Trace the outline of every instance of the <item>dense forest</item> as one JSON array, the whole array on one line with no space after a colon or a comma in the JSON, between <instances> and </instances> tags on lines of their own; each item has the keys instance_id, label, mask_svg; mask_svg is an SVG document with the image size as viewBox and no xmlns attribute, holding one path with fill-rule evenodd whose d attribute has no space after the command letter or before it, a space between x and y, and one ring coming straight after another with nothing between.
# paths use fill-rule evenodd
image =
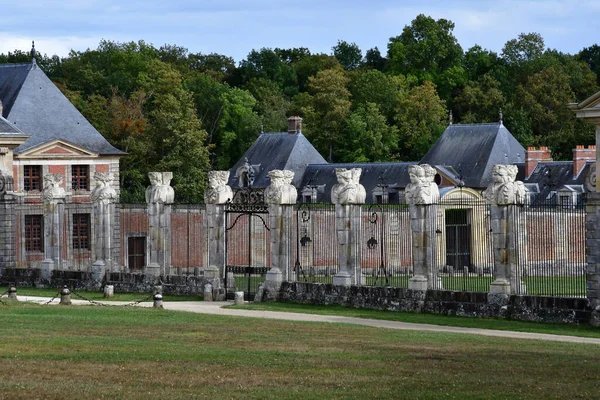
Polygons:
<instances>
[{"instance_id":1,"label":"dense forest","mask_svg":"<svg viewBox=\"0 0 600 400\"><path fill-rule=\"evenodd\" d=\"M112 144L128 153L121 161L122 202L142 201L149 170L174 171L173 185L179 201L201 201L208 169L230 169L260 133L285 131L287 116L298 115L304 117L303 132L327 160L334 162L418 161L446 128L451 113L454 123L498 122L501 109L504 124L524 146L549 145L555 159L570 159L575 144L592 145L595 140L593 127L575 118L565 105L584 99L597 91L600 83L600 47L596 44L573 55L546 48L541 34L527 33L507 41L500 54L475 46L465 51L453 34L454 22L419 15L395 37L390 38L386 49L373 48L364 51L355 44L341 40L332 47L332 54L313 54L306 48L264 48L253 50L238 64L227 55L191 53L181 46L167 45L158 48L143 41L126 43L102 41L95 50L73 51L65 58L36 54L37 63L84 115ZM0 56L0 63L28 62L32 58L28 51L16 50Z\"/></svg>"}]
</instances>

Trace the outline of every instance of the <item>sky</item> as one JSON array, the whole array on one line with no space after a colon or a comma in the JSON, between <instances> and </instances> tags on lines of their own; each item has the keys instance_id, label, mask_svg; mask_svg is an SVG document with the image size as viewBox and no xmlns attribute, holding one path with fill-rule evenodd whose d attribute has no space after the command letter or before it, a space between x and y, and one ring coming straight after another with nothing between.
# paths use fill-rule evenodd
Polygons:
<instances>
[{"instance_id":1,"label":"sky","mask_svg":"<svg viewBox=\"0 0 600 400\"><path fill-rule=\"evenodd\" d=\"M465 51L475 45L500 53L504 44L521 33L538 32L544 38L546 47L573 54L600 41L600 1L596 0L455 0L342 0L338 1L316 0L291 1L255 0L0 0L3 21L0 25L0 54L17 49L30 51L32 39L41 54L67 56L70 50L83 51L96 48L101 39L123 42L143 40L157 47L166 44L182 46L194 53L217 53L233 57L237 63L245 58L252 49L306 47L313 53L330 53L339 39L356 43L364 51L377 46L385 55L389 38L396 36L419 14L448 19L455 23L454 34Z\"/></svg>"}]
</instances>

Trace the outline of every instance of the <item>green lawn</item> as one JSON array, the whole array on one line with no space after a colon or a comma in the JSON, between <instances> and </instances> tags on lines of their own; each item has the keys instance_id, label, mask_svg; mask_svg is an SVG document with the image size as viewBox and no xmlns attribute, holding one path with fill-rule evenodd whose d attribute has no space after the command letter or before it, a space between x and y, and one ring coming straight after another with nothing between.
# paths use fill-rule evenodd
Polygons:
<instances>
[{"instance_id":1,"label":"green lawn","mask_svg":"<svg viewBox=\"0 0 600 400\"><path fill-rule=\"evenodd\" d=\"M485 337L481 336L392 330L339 324L305 323L205 315L149 309L20 305L0 307L0 398L23 399L42 398L181 399L200 398L223 399L387 399L398 398L433 399L551 399L555 398L586 399L597 397L600 372L600 346Z\"/></svg>"},{"instance_id":2,"label":"green lawn","mask_svg":"<svg viewBox=\"0 0 600 400\"><path fill-rule=\"evenodd\" d=\"M122 293L116 292L113 298L104 298L103 292L99 291L81 291L77 290L74 292L92 301L123 301L132 302L141 300L149 297L152 293ZM19 287L17 290L17 296L28 296L51 297L57 296L59 289L53 288L23 288ZM202 296L188 296L164 295L162 300L169 301L198 301L202 300ZM6 287L0 287L0 295L9 289ZM75 294L70 297L73 299L81 299ZM152 301L152 298L151 298L145 301ZM5 299L6 295L1 298Z\"/></svg>"},{"instance_id":3,"label":"green lawn","mask_svg":"<svg viewBox=\"0 0 600 400\"><path fill-rule=\"evenodd\" d=\"M229 308L274 311L303 313L325 315L335 315L351 317L429 324L446 326L467 327L498 330L504 330L587 337L600 338L600 328L587 325L552 324L489 318L473 318L423 313L415 313L352 308L335 305L317 305L274 302L250 303L243 306L225 306Z\"/></svg>"},{"instance_id":4,"label":"green lawn","mask_svg":"<svg viewBox=\"0 0 600 400\"><path fill-rule=\"evenodd\" d=\"M586 293L586 284L584 276L572 277L551 277L531 276L522 278L528 294L532 295L551 296L576 296L585 297ZM441 275L442 285L445 290L487 292L493 280L493 276L476 276L474 275L464 276L458 273L453 276ZM333 283L333 276L311 275L307 272L309 268L305 268L305 275L300 275L298 280L302 282L319 283ZM390 276L388 282L388 286L406 288L411 275L402 275L398 276ZM368 286L382 286L386 284L385 277L382 276L376 277L368 275L364 277L364 284Z\"/></svg>"}]
</instances>

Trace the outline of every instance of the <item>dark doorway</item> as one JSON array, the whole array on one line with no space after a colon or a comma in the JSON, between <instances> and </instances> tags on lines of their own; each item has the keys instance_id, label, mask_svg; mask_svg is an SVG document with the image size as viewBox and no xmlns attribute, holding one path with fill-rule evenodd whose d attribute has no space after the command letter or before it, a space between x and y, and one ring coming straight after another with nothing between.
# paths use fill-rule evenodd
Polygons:
<instances>
[{"instance_id":1,"label":"dark doorway","mask_svg":"<svg viewBox=\"0 0 600 400\"><path fill-rule=\"evenodd\" d=\"M446 237L446 265L452 267L454 271L461 270L465 267L471 268L471 225L469 222L468 209L447 209L445 213Z\"/></svg>"},{"instance_id":2,"label":"dark doorway","mask_svg":"<svg viewBox=\"0 0 600 400\"><path fill-rule=\"evenodd\" d=\"M142 270L145 265L146 247L146 237L128 237L128 265L130 270Z\"/></svg>"}]
</instances>

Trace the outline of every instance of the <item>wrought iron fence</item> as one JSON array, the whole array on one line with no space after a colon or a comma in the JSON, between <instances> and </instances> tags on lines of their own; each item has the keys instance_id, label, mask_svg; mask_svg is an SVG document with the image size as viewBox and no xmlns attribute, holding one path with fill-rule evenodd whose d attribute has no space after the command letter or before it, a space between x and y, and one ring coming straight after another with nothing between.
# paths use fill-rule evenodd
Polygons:
<instances>
[{"instance_id":1,"label":"wrought iron fence","mask_svg":"<svg viewBox=\"0 0 600 400\"><path fill-rule=\"evenodd\" d=\"M494 260L489 207L484 200L456 197L441 200L438 204L432 206L436 214L434 230L435 234L434 243L434 256L433 269L429 277L430 287L439 290L468 291L487 292L494 278Z\"/></svg>"},{"instance_id":2,"label":"wrought iron fence","mask_svg":"<svg viewBox=\"0 0 600 400\"><path fill-rule=\"evenodd\" d=\"M539 201L517 208L513 217L516 221L518 257L517 274L512 283L519 294L548 296L586 297L585 218L585 197L580 198L580 202L559 201L556 196L547 200Z\"/></svg>"},{"instance_id":3,"label":"wrought iron fence","mask_svg":"<svg viewBox=\"0 0 600 400\"><path fill-rule=\"evenodd\" d=\"M333 277L338 271L338 243L335 226L335 204L302 204L296 210L296 238L295 243L296 259L291 280L316 283L333 283Z\"/></svg>"},{"instance_id":4,"label":"wrought iron fence","mask_svg":"<svg viewBox=\"0 0 600 400\"><path fill-rule=\"evenodd\" d=\"M412 237L410 223L409 209L407 205L397 204L376 204L369 206L362 206L361 211L361 262L362 284L369 286L383 286L408 287L408 281L413 275L412 250Z\"/></svg>"}]
</instances>

